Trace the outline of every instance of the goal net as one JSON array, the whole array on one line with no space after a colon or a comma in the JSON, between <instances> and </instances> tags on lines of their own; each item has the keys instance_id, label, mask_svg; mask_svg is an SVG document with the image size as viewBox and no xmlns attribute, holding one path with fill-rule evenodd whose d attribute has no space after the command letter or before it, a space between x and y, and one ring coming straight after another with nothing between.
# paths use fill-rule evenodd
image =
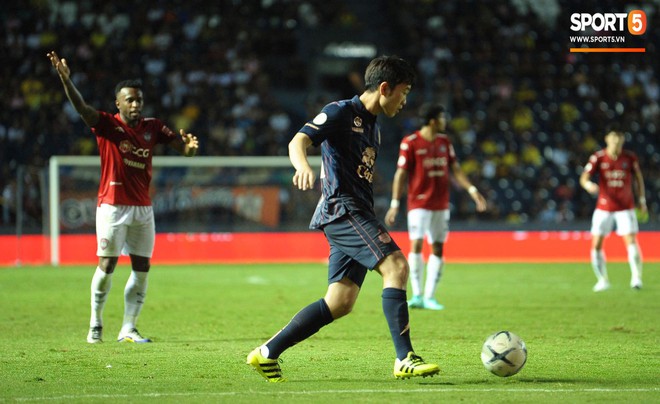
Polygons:
<instances>
[{"instance_id":1,"label":"goal net","mask_svg":"<svg viewBox=\"0 0 660 404\"><path fill-rule=\"evenodd\" d=\"M293 169L288 157L209 157L199 156L193 158L158 156L153 158L152 182L150 192L155 216L157 233L199 233L210 234L244 232L257 232L300 231L306 229L319 196L319 192L295 192L291 184ZM49 228L51 265L58 265L60 261L61 236L66 235L95 234L95 216L100 173L100 160L98 156L52 156L49 166ZM319 157L310 157L310 162L315 169L319 169L321 161Z\"/></svg>"}]
</instances>

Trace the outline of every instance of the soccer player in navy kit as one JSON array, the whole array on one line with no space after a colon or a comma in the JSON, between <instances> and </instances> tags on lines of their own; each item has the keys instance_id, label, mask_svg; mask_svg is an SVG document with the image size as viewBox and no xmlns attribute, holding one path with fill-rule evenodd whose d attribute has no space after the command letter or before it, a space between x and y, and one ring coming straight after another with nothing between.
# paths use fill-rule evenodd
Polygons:
<instances>
[{"instance_id":1,"label":"soccer player in navy kit","mask_svg":"<svg viewBox=\"0 0 660 404\"><path fill-rule=\"evenodd\" d=\"M396 351L394 375L397 379L415 376L431 376L440 372L437 365L427 363L414 352L411 342L406 292L409 270L406 259L383 225L377 220L373 205L373 181L374 165L380 146L380 133L376 118L380 113L392 118L403 108L415 78L414 70L406 61L395 56L381 56L371 61L365 72L365 90L362 95L328 104L315 118L304 125L289 144L289 156L296 171L292 183L301 190L310 190L314 186L315 174L307 160L307 147L320 145L322 153L322 194L309 227L324 231L330 247L328 275L328 287L325 297L300 310L287 325L269 340L248 355L247 362L271 383L285 381L277 359L286 349L316 333L320 328L350 313L356 301L368 270L377 271L383 278L382 306Z\"/></svg>"},{"instance_id":2,"label":"soccer player in navy kit","mask_svg":"<svg viewBox=\"0 0 660 404\"><path fill-rule=\"evenodd\" d=\"M155 241L155 225L149 190L151 176L153 148L158 144L166 144L186 156L194 156L198 148L197 137L180 129L179 136L156 118L144 118L141 114L144 100L140 80L128 80L120 82L115 88L116 104L119 113L113 114L97 110L86 103L70 78L70 70L65 59L60 59L54 51L47 54L60 79L70 102L96 136L101 162L101 174L96 215L97 253L99 261L91 283L91 315L87 343L102 343L103 322L102 313L112 282L112 276L122 250L130 255L132 270L124 290L124 318L117 340L121 342L145 343L151 340L142 336L135 327L146 296L148 274Z\"/></svg>"}]
</instances>

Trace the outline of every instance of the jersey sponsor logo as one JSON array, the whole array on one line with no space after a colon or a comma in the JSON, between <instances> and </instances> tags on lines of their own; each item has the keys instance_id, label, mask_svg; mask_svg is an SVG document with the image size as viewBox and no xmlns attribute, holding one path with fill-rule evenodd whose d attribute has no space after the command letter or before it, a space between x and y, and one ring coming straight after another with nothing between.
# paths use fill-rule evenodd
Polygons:
<instances>
[{"instance_id":1,"label":"jersey sponsor logo","mask_svg":"<svg viewBox=\"0 0 660 404\"><path fill-rule=\"evenodd\" d=\"M119 145L119 150L123 153L130 153L139 157L148 158L150 154L150 149L146 148L139 148L135 146L128 140L122 140Z\"/></svg>"},{"instance_id":2,"label":"jersey sponsor logo","mask_svg":"<svg viewBox=\"0 0 660 404\"><path fill-rule=\"evenodd\" d=\"M145 163L138 162L130 160L126 158L123 158L123 160L124 164L130 167L141 169L145 169L146 165Z\"/></svg>"},{"instance_id":3,"label":"jersey sponsor logo","mask_svg":"<svg viewBox=\"0 0 660 404\"><path fill-rule=\"evenodd\" d=\"M415 154L420 155L427 154L427 149L420 149L416 151Z\"/></svg>"},{"instance_id":4,"label":"jersey sponsor logo","mask_svg":"<svg viewBox=\"0 0 660 404\"><path fill-rule=\"evenodd\" d=\"M353 132L360 133L364 133L364 128L352 127L351 129Z\"/></svg>"},{"instance_id":5,"label":"jersey sponsor logo","mask_svg":"<svg viewBox=\"0 0 660 404\"><path fill-rule=\"evenodd\" d=\"M360 178L366 179L369 183L373 183L373 168L375 163L376 155L376 150L372 147L367 147L362 154L362 164L359 165L357 169L357 173Z\"/></svg>"},{"instance_id":6,"label":"jersey sponsor logo","mask_svg":"<svg viewBox=\"0 0 660 404\"><path fill-rule=\"evenodd\" d=\"M426 169L434 167L443 167L447 166L447 158L445 157L434 157L436 158L430 157L432 158L427 158L423 159L422 166Z\"/></svg>"},{"instance_id":7,"label":"jersey sponsor logo","mask_svg":"<svg viewBox=\"0 0 660 404\"><path fill-rule=\"evenodd\" d=\"M326 122L328 117L327 114L322 112L323 113L320 113L314 118L312 122L317 125L321 125L325 123Z\"/></svg>"}]
</instances>

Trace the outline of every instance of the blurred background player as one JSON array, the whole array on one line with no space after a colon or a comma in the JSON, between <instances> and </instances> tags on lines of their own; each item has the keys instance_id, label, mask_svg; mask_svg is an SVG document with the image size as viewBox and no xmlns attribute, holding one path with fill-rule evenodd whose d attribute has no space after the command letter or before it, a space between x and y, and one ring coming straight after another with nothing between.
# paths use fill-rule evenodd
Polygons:
<instances>
[{"instance_id":1,"label":"blurred background player","mask_svg":"<svg viewBox=\"0 0 660 404\"><path fill-rule=\"evenodd\" d=\"M580 184L589 193L597 196L596 208L593 214L591 231L592 237L591 261L594 272L597 278L597 283L592 289L596 292L607 290L610 286L606 266L606 259L603 249L604 238L611 232L616 224L616 234L621 236L626 246L631 273L630 287L636 289L642 289L642 258L641 251L636 238L638 231L638 223L635 211L634 189L637 193L640 212L648 214L646 203L644 182L636 154L628 150L624 150L625 135L618 127L614 126L606 131L605 139L606 147L591 155L580 177ZM597 174L599 178L598 184L591 181L592 174Z\"/></svg>"},{"instance_id":2,"label":"blurred background player","mask_svg":"<svg viewBox=\"0 0 660 404\"><path fill-rule=\"evenodd\" d=\"M400 199L404 192L406 181L408 181L407 222L411 248L408 258L413 297L408 302L408 307L440 310L444 308L435 298L436 289L443 272L443 247L448 235L450 214L449 208L450 180L450 169L459 185L466 189L476 204L477 211L481 212L486 210L487 204L484 198L463 172L457 159L451 141L444 132L446 127L446 119L444 109L441 105L425 104L420 109L419 117L423 123L423 127L402 139L396 171L393 180L391 205L385 216L385 221L388 226L394 225L400 206ZM422 296L422 286L424 266L422 251L425 235L432 249L426 268L426 280Z\"/></svg>"},{"instance_id":3,"label":"blurred background player","mask_svg":"<svg viewBox=\"0 0 660 404\"><path fill-rule=\"evenodd\" d=\"M362 95L328 104L315 118L304 125L289 143L289 156L296 171L292 183L300 190L314 189L315 174L307 159L307 149L311 146L321 146L323 164L321 169L322 193L309 228L323 230L330 247L328 274L328 287L325 297L300 310L287 325L263 345L252 350L246 361L271 383L284 381L278 361L279 356L287 349L313 335L322 327L350 313L356 301L368 270L375 270L383 277L382 306L396 351L393 374L397 378L408 378L414 376L431 376L439 372L438 365L425 363L423 359L414 353L411 341L406 289L409 268L405 257L375 215L373 197L373 172L380 145L380 131L376 116L383 114L391 118L403 109L415 78L414 69L404 60L394 56L381 56L371 61L365 72L365 90Z\"/></svg>"},{"instance_id":4,"label":"blurred background player","mask_svg":"<svg viewBox=\"0 0 660 404\"><path fill-rule=\"evenodd\" d=\"M97 110L86 103L70 78L70 70L65 59L60 59L53 50L47 55L60 77L68 99L84 121L96 136L101 162L101 175L96 214L96 222L98 266L91 281L91 309L90 328L87 339L90 344L102 342L103 321L102 314L106 299L111 287L112 276L122 250L130 256L132 271L124 290L125 308L122 327L117 341L143 343L152 341L141 336L135 326L146 296L148 273L155 240L155 225L149 190L151 179L153 149L158 144L167 144L185 156L194 156L199 148L197 138L181 129L179 137L157 118L143 118L141 114L144 102L140 80L121 81L115 88L117 114Z\"/></svg>"}]
</instances>

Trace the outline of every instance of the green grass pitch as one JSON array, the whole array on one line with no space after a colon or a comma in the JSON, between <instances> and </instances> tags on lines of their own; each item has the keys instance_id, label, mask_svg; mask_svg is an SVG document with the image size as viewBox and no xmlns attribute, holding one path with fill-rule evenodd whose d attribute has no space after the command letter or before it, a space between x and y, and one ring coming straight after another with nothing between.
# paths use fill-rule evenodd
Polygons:
<instances>
[{"instance_id":1,"label":"green grass pitch","mask_svg":"<svg viewBox=\"0 0 660 404\"><path fill-rule=\"evenodd\" d=\"M660 402L660 263L645 263L643 291L628 288L629 271L626 263L609 263L612 290L600 293L591 292L595 279L588 264L447 264L438 295L446 310L439 312L411 310L412 337L415 350L427 360L441 364L439 377L395 381L392 375L394 352L380 304L381 277L374 272L368 275L353 313L322 329L319 333L282 354L282 367L288 383L268 384L245 363L246 354L282 327L300 308L323 296L326 288L326 270L323 264L152 266L146 303L139 321L139 330L156 342L143 345L115 343L123 312L123 289L129 270L126 265L118 266L105 310L104 344L86 344L89 312L89 286L94 267L29 267L0 269L0 402L132 402L331 403L460 402L472 403L525 402ZM499 378L485 371L479 357L482 343L489 334L506 328L525 339L529 354L524 370L511 378Z\"/></svg>"}]
</instances>

